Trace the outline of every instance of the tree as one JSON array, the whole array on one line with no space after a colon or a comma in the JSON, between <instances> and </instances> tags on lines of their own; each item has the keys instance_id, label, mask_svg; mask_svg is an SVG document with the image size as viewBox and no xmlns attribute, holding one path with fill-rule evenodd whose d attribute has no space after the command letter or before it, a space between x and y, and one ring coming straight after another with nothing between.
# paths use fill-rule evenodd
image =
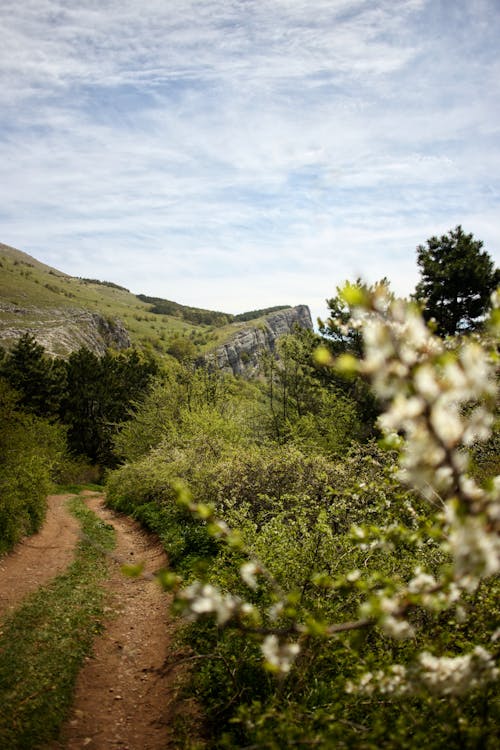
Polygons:
<instances>
[{"instance_id":1,"label":"tree","mask_svg":"<svg viewBox=\"0 0 500 750\"><path fill-rule=\"evenodd\" d=\"M348 305L343 299L340 293L340 287L337 287L337 295L327 300L329 315L326 321L318 319L319 332L324 338L324 342L335 356L345 353L350 353L357 357L362 356L362 337L360 331L352 325L351 314ZM356 285L363 287L361 280L357 279Z\"/></svg>"},{"instance_id":2,"label":"tree","mask_svg":"<svg viewBox=\"0 0 500 750\"><path fill-rule=\"evenodd\" d=\"M441 335L451 335L474 329L488 308L491 294L500 283L500 270L494 268L494 264L488 253L482 250L483 242L474 239L472 234L466 234L459 224L455 229L440 237L434 236L427 240L426 246L420 244L417 248L417 261L422 277L416 288L414 298L424 303L424 318L428 321L433 318L436 322L437 333Z\"/></svg>"},{"instance_id":3,"label":"tree","mask_svg":"<svg viewBox=\"0 0 500 750\"><path fill-rule=\"evenodd\" d=\"M150 380L157 372L157 364L151 358L141 358L135 350L130 350L116 354L108 352L101 358L85 347L71 354L66 364L67 378L67 387L61 410L61 417L64 423L68 425L68 441L70 449L76 454L85 455L95 462L103 466L115 465L117 460L113 447L113 441L118 429L118 424L129 419L133 401L137 400L146 390Z\"/></svg>"},{"instance_id":4,"label":"tree","mask_svg":"<svg viewBox=\"0 0 500 750\"><path fill-rule=\"evenodd\" d=\"M25 333L17 342L9 354L2 361L0 371L9 383L19 394L19 402L20 406L39 416L53 420L57 419L60 400L65 388L65 369L62 361L46 357L44 349L30 333Z\"/></svg>"},{"instance_id":5,"label":"tree","mask_svg":"<svg viewBox=\"0 0 500 750\"><path fill-rule=\"evenodd\" d=\"M22 395L13 389L7 379L0 377L0 556L11 548L21 538L38 530L44 519L46 508L46 497L51 487L51 481L64 460L65 448L65 431L60 425L51 423L47 420L34 415L32 409L23 409L21 403Z\"/></svg>"}]
</instances>

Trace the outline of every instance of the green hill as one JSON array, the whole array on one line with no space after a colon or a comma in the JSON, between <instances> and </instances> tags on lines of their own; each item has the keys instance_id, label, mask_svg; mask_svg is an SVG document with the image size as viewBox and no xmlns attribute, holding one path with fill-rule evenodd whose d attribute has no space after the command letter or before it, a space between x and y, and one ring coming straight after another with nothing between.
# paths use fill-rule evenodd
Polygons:
<instances>
[{"instance_id":1,"label":"green hill","mask_svg":"<svg viewBox=\"0 0 500 750\"><path fill-rule=\"evenodd\" d=\"M259 325L267 315L278 310L289 309L285 306L253 311L235 316L221 312L185 306L169 300L135 294L111 281L74 277L40 262L24 252L0 243L0 344L8 348L26 331L30 330L51 354L63 356L83 344L98 352L110 344L120 348L131 344L141 349L152 349L160 354L166 354L179 339L189 341L189 348L195 355L201 355L223 344L252 320L252 326Z\"/></svg>"}]
</instances>

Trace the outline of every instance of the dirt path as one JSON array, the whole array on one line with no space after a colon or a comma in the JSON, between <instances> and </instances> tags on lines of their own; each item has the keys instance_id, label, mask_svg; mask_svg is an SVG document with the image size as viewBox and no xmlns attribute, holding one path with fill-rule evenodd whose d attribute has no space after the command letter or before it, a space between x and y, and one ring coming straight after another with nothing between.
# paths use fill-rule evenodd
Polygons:
<instances>
[{"instance_id":1,"label":"dirt path","mask_svg":"<svg viewBox=\"0 0 500 750\"><path fill-rule=\"evenodd\" d=\"M9 556L0 559L0 617L5 615L19 604L24 597L63 571L72 562L79 531L79 524L66 508L66 500L72 495L53 495L48 497L48 507L46 521L40 532L20 542Z\"/></svg>"},{"instance_id":2,"label":"dirt path","mask_svg":"<svg viewBox=\"0 0 500 750\"><path fill-rule=\"evenodd\" d=\"M104 633L96 640L92 656L88 659L78 678L73 709L59 740L51 748L102 750L165 750L174 746L171 725L172 700L175 689L172 674L164 676L159 671L167 656L169 648L168 599L155 581L125 578L120 570L120 564L113 562L113 569L108 584L110 594L109 617ZM87 498L87 505L104 520L114 526L117 536L116 558L130 562L144 562L146 571L153 572L166 564L164 552L156 541L141 530L138 524L105 508L102 495Z\"/></svg>"},{"instance_id":3,"label":"dirt path","mask_svg":"<svg viewBox=\"0 0 500 750\"><path fill-rule=\"evenodd\" d=\"M136 563L145 562L145 571L151 573L166 565L166 557L159 543L132 520L105 508L103 495L84 493L87 505L101 518L115 527L118 545L110 559L110 577L106 584L108 590L107 617L102 635L96 638L92 654L86 660L77 680L72 710L57 742L52 743L47 750L165 750L178 746L175 741L176 673L161 669L171 649L173 628L168 616L168 599L154 580L126 578L120 571L122 562ZM47 520L40 532L20 543L10 555L0 560L0 618L18 605L24 597L63 571L73 561L80 525L67 509L66 501L71 495L49 496ZM184 703L182 712L192 713L194 728L196 711Z\"/></svg>"}]
</instances>

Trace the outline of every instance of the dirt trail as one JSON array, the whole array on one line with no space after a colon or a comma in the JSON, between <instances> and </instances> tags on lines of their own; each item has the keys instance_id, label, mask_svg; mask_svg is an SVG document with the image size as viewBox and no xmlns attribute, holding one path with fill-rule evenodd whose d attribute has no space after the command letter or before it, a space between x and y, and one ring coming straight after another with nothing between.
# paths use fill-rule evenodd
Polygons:
<instances>
[{"instance_id":1,"label":"dirt trail","mask_svg":"<svg viewBox=\"0 0 500 750\"><path fill-rule=\"evenodd\" d=\"M166 565L166 556L154 537L144 532L136 522L105 508L103 495L83 492L87 504L98 516L115 527L118 545L110 557L110 576L107 582L108 596L104 631L95 641L92 654L87 658L77 680L73 707L58 741L51 743L47 750L167 750L176 746L172 719L179 706L176 696L176 673L161 669L171 649L172 626L168 613L168 598L154 580L126 578L121 572L121 564L144 562L146 571L151 573ZM0 618L18 605L24 597L63 571L73 561L80 525L67 509L66 501L71 495L49 496L47 519L41 531L19 544L11 554L0 560ZM196 710L183 702L183 712L192 717L192 728L196 725Z\"/></svg>"},{"instance_id":2,"label":"dirt trail","mask_svg":"<svg viewBox=\"0 0 500 750\"><path fill-rule=\"evenodd\" d=\"M19 604L24 597L63 571L72 562L79 531L79 524L66 508L66 500L72 495L53 495L48 497L48 507L46 520L40 532L20 542L8 556L0 559L0 617L5 615Z\"/></svg>"},{"instance_id":3,"label":"dirt trail","mask_svg":"<svg viewBox=\"0 0 500 750\"><path fill-rule=\"evenodd\" d=\"M164 676L159 671L167 656L169 648L168 600L155 581L127 578L120 572L120 563L112 562L113 568L108 584L110 596L109 617L104 634L96 639L92 655L88 658L77 680L74 704L70 717L63 729L60 740L50 749L78 750L83 747L92 750L164 750L174 746L170 727L172 699L175 688L172 674ZM154 538L144 533L136 523L105 508L102 496L87 497L87 505L104 520L114 526L117 536L116 558L134 563L144 562L146 571L153 572L166 564L164 552Z\"/></svg>"}]
</instances>

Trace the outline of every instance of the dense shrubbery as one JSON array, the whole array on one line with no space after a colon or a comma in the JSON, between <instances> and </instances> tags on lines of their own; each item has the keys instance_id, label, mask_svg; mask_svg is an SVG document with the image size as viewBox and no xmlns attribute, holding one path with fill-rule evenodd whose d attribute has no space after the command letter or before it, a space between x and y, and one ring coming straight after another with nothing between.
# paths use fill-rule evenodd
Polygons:
<instances>
[{"instance_id":1,"label":"dense shrubbery","mask_svg":"<svg viewBox=\"0 0 500 750\"><path fill-rule=\"evenodd\" d=\"M142 301L151 305L150 312L160 315L171 315L182 319L197 325L204 325L223 326L230 322L232 316L222 312L214 311L182 305L172 301L140 294L136 296Z\"/></svg>"},{"instance_id":2,"label":"dense shrubbery","mask_svg":"<svg viewBox=\"0 0 500 750\"><path fill-rule=\"evenodd\" d=\"M140 294L136 296L142 301L151 305L150 312L160 315L171 315L177 317L197 325L203 325L219 327L232 322L244 322L256 319L265 315L285 309L289 309L288 305L282 305L256 310L246 312L234 315L217 311L214 311L182 305L173 301L155 297Z\"/></svg>"},{"instance_id":3,"label":"dense shrubbery","mask_svg":"<svg viewBox=\"0 0 500 750\"><path fill-rule=\"evenodd\" d=\"M63 468L65 457L65 435L63 429L20 409L17 395L0 377L0 554L6 552L21 538L38 530L45 517L47 493Z\"/></svg>"},{"instance_id":4,"label":"dense shrubbery","mask_svg":"<svg viewBox=\"0 0 500 750\"><path fill-rule=\"evenodd\" d=\"M457 351L432 338L416 313L386 298L382 290L346 289L346 301L358 300L363 310L358 325L367 324L367 347L361 369L373 379L380 400L389 403L379 423L388 436L384 450L372 441L363 442L357 421L342 420L349 393L302 358L304 337L286 343L288 357L268 367L269 410L262 409L243 419L250 403L234 395L210 402L198 395L195 399L161 397L161 387L137 409L137 422L130 422L120 437L132 461L109 476L109 500L117 508L133 513L161 534L175 571L164 574L163 583L177 589L176 605L191 621L182 634L196 654L191 685L206 715L207 747L305 748L310 747L413 748L423 743L432 748L495 748L500 709L496 688L499 616L498 543L495 535L498 486L477 484L466 473L465 444L474 445L473 477L482 482L497 463L498 432L480 448L489 431L493 389L487 358L475 342L463 342ZM338 400L340 425L335 425L335 408L329 410L333 438L321 438L321 405L325 397ZM319 438L314 449L314 427L305 441L299 427L304 417L312 420ZM343 377L355 367L353 358L342 358ZM140 456L134 455L132 435L140 436ZM319 362L331 361L326 347L317 356ZM154 399L162 405L155 425ZM178 590L180 571L189 585Z\"/></svg>"},{"instance_id":5,"label":"dense shrubbery","mask_svg":"<svg viewBox=\"0 0 500 750\"><path fill-rule=\"evenodd\" d=\"M117 460L113 450L113 440L118 425L129 418L132 402L145 392L151 379L158 371L157 363L151 358L142 356L133 349L121 352L108 351L102 358L84 347L72 353L68 360L54 359L46 356L43 347L29 334L24 334L0 363L0 374L18 393L20 406L34 415L64 424L67 428L68 447L73 455L82 457L102 467L116 465Z\"/></svg>"},{"instance_id":6,"label":"dense shrubbery","mask_svg":"<svg viewBox=\"0 0 500 750\"><path fill-rule=\"evenodd\" d=\"M140 356L133 350L118 353L108 352L102 358L83 348L71 355L67 361L47 357L43 349L30 334L24 334L8 354L0 349L0 553L7 551L23 536L37 531L45 516L46 496L54 482L69 483L99 479L104 467L117 464L112 442L118 426L131 416L132 404L147 388L150 379L157 371L156 362Z\"/></svg>"},{"instance_id":7,"label":"dense shrubbery","mask_svg":"<svg viewBox=\"0 0 500 750\"><path fill-rule=\"evenodd\" d=\"M256 319L263 316L286 309L290 309L289 305L279 305L276 306L260 309L249 311L231 316L234 322L245 322Z\"/></svg>"}]
</instances>

